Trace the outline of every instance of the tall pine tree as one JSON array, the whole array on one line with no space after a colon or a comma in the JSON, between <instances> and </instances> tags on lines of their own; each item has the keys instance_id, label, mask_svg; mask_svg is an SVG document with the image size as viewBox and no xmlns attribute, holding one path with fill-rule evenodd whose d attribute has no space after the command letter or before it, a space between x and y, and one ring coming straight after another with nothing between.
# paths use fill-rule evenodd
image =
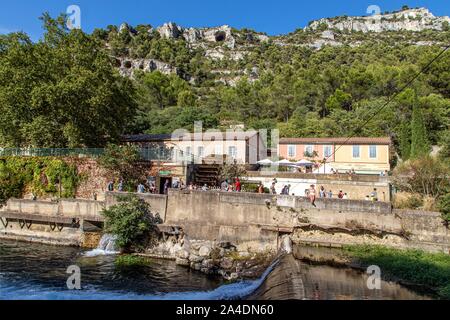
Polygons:
<instances>
[{"instance_id":1,"label":"tall pine tree","mask_svg":"<svg viewBox=\"0 0 450 320\"><path fill-rule=\"evenodd\" d=\"M419 157L428 155L431 149L431 147L427 135L427 133L422 113L419 106L416 103L413 108L411 127L411 148L410 157L414 159Z\"/></svg>"}]
</instances>

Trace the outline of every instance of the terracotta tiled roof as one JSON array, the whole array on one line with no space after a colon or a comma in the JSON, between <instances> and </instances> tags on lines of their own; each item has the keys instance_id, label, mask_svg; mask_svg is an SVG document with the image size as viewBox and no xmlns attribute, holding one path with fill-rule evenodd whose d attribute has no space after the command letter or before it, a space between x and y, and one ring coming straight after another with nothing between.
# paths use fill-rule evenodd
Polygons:
<instances>
[{"instance_id":1,"label":"terracotta tiled roof","mask_svg":"<svg viewBox=\"0 0 450 320\"><path fill-rule=\"evenodd\" d=\"M279 142L281 144L391 144L391 139L388 137L354 137L350 138L340 137L338 138L281 138Z\"/></svg>"}]
</instances>

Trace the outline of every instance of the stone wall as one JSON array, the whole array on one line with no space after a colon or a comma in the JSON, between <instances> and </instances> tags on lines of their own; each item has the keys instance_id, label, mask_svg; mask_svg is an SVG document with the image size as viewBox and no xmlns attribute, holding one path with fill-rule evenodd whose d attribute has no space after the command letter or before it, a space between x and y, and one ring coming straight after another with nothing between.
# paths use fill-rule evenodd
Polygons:
<instances>
[{"instance_id":1,"label":"stone wall","mask_svg":"<svg viewBox=\"0 0 450 320\"><path fill-rule=\"evenodd\" d=\"M392 210L390 203L334 199L317 199L314 207L305 197L248 193L237 193L214 191L181 191L170 189L168 196L163 195L143 194L137 195L151 205L154 212L159 213L166 226L180 226L191 239L217 241L227 241L261 250L278 246L279 235L285 233L293 233L299 242L313 243L330 246L356 243L379 244L404 248L421 248L426 250L448 252L450 248L450 236L449 229L445 227L439 213L407 210ZM76 199L66 199L59 202L23 200L12 199L0 211L7 211L54 216L78 217L93 220L101 220L101 209L115 204L120 193L106 193L105 202ZM15 233L23 232L25 236L29 231L16 229ZM35 230L39 232L49 232L46 230ZM46 234L39 234L42 239ZM73 239L73 234L67 237Z\"/></svg>"},{"instance_id":2,"label":"stone wall","mask_svg":"<svg viewBox=\"0 0 450 320\"><path fill-rule=\"evenodd\" d=\"M102 218L100 213L104 207L105 202L91 200L77 199L62 199L58 201L37 201L21 199L10 199L4 207L0 208L0 212L3 211L26 214L34 214L44 216L75 217L92 219L93 220L98 220Z\"/></svg>"},{"instance_id":3,"label":"stone wall","mask_svg":"<svg viewBox=\"0 0 450 320\"><path fill-rule=\"evenodd\" d=\"M322 185L327 192L331 190L333 194L333 198L336 198L340 190L347 194L349 199L358 200L362 200L376 188L378 195L380 201L390 201L390 185L387 177L372 176L366 175L331 175L288 173L277 173L271 176L252 173L248 173L248 181L259 182L263 183L264 187L269 188L274 178L277 178L276 189L277 193L280 194L284 185L291 185L290 193L299 196L305 196L305 189L308 189L311 184L315 185L317 191Z\"/></svg>"}]
</instances>

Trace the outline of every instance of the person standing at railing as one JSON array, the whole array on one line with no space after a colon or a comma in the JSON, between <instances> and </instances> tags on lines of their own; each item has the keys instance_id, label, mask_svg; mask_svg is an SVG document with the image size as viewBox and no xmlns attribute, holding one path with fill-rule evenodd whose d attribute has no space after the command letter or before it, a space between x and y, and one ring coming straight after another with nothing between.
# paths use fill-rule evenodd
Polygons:
<instances>
[{"instance_id":1,"label":"person standing at railing","mask_svg":"<svg viewBox=\"0 0 450 320\"><path fill-rule=\"evenodd\" d=\"M259 194L263 194L264 192L264 187L262 183L260 183L258 187L258 192Z\"/></svg>"},{"instance_id":2,"label":"person standing at railing","mask_svg":"<svg viewBox=\"0 0 450 320\"><path fill-rule=\"evenodd\" d=\"M143 184L141 183L140 182L137 188L137 193L143 193L145 192L145 188Z\"/></svg>"},{"instance_id":3,"label":"person standing at railing","mask_svg":"<svg viewBox=\"0 0 450 320\"><path fill-rule=\"evenodd\" d=\"M241 192L241 183L239 179L240 178L236 178L235 187L235 191L237 192Z\"/></svg>"},{"instance_id":4,"label":"person standing at railing","mask_svg":"<svg viewBox=\"0 0 450 320\"><path fill-rule=\"evenodd\" d=\"M221 184L221 190L224 191L228 191L228 184L227 180L224 180Z\"/></svg>"},{"instance_id":5,"label":"person standing at railing","mask_svg":"<svg viewBox=\"0 0 450 320\"><path fill-rule=\"evenodd\" d=\"M169 184L169 180L167 179L164 184L164 194L166 195L168 194Z\"/></svg>"},{"instance_id":6,"label":"person standing at railing","mask_svg":"<svg viewBox=\"0 0 450 320\"><path fill-rule=\"evenodd\" d=\"M124 191L123 186L123 182L124 181L120 180L118 186L118 190L119 192L123 192Z\"/></svg>"},{"instance_id":7,"label":"person standing at railing","mask_svg":"<svg viewBox=\"0 0 450 320\"><path fill-rule=\"evenodd\" d=\"M315 206L316 194L316 190L314 185L310 185L309 192L309 198L311 203L315 208L316 204Z\"/></svg>"},{"instance_id":8,"label":"person standing at railing","mask_svg":"<svg viewBox=\"0 0 450 320\"><path fill-rule=\"evenodd\" d=\"M107 189L109 192L113 192L114 190L114 182L112 180L108 183L107 188Z\"/></svg>"}]
</instances>

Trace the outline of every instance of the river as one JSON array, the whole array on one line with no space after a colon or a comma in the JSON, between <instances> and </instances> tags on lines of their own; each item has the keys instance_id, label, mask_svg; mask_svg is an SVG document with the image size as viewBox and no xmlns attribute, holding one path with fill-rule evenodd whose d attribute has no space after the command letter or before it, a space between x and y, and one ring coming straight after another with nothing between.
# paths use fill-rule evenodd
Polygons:
<instances>
[{"instance_id":1,"label":"river","mask_svg":"<svg viewBox=\"0 0 450 320\"><path fill-rule=\"evenodd\" d=\"M289 256L271 266L260 279L244 281L226 285L220 278L206 275L177 265L172 261L162 260L150 260L146 266L119 267L114 263L117 255L106 255L88 256L87 251L78 248L50 246L39 244L0 240L0 299L39 299L50 300L83 299L115 300L138 299L236 299L249 297L255 299L422 299L426 297L394 283L382 282L381 290L369 290L366 285L367 275L348 268L337 268L326 266L309 265ZM77 265L81 271L81 290L68 290L66 283L68 277L67 268L72 265ZM286 284L286 271L293 280Z\"/></svg>"}]
</instances>

